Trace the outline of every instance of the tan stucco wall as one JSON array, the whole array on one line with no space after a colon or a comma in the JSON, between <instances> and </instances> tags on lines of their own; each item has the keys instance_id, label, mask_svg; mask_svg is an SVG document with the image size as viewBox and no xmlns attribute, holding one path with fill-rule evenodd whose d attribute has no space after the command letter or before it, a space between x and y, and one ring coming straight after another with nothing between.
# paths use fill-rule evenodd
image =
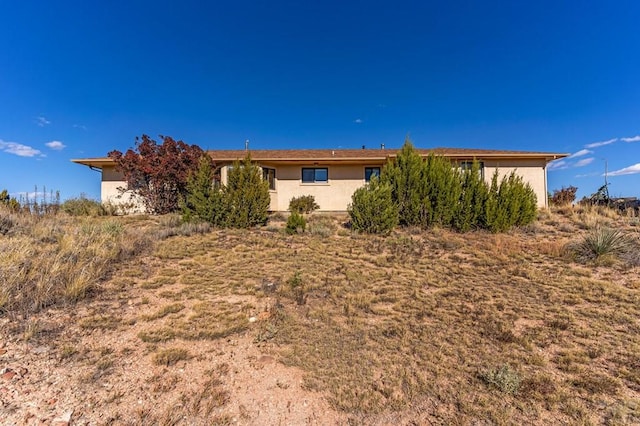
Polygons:
<instances>
[{"instance_id":1,"label":"tan stucco wall","mask_svg":"<svg viewBox=\"0 0 640 426\"><path fill-rule=\"evenodd\" d=\"M104 203L109 203L117 205L124 205L129 206L127 213L143 212L144 208L141 203L132 197L132 193L128 191L123 192L119 189L127 186L121 173L116 171L114 167L107 167L102 168L101 197L101 201Z\"/></svg>"},{"instance_id":2,"label":"tan stucco wall","mask_svg":"<svg viewBox=\"0 0 640 426\"><path fill-rule=\"evenodd\" d=\"M547 207L547 184L546 179L545 164L544 160L502 160L498 161L492 160L484 161L484 177L489 184L496 169L500 179L514 171L523 178L524 181L530 184L536 195L538 207Z\"/></svg>"},{"instance_id":3,"label":"tan stucco wall","mask_svg":"<svg viewBox=\"0 0 640 426\"><path fill-rule=\"evenodd\" d=\"M276 191L270 191L270 211L287 211L291 198L306 195L313 195L321 211L345 211L355 190L365 184L364 173L366 167L381 167L381 164L372 163L359 165L326 165L320 164L298 165L279 165L265 164L265 167L276 168ZM515 160L484 160L484 175L487 182L491 181L494 171L498 170L500 179L514 170L527 182L531 185L536 194L539 207L546 207L547 195L545 164L544 160ZM124 203L131 202L130 193L121 194L118 188L126 185L120 173L116 172L113 167L104 167L103 172L101 197L103 202ZM327 167L329 176L328 183L301 183L301 171L303 167ZM221 169L221 182L226 183L228 171L226 166Z\"/></svg>"},{"instance_id":4,"label":"tan stucco wall","mask_svg":"<svg viewBox=\"0 0 640 426\"><path fill-rule=\"evenodd\" d=\"M276 168L276 190L278 194L276 204L271 206L274 210L287 211L291 198L305 195L313 195L321 211L345 211L354 191L365 184L364 171L367 166L379 167L376 165L331 165L327 166L320 164L305 166L281 166ZM302 167L328 167L328 183L302 183L301 173Z\"/></svg>"}]
</instances>

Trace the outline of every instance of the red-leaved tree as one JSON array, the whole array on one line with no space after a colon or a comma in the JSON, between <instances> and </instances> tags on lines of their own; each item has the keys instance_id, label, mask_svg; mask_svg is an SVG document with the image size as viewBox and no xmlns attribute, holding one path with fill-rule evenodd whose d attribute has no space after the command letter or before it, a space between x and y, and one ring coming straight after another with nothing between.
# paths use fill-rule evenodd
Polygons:
<instances>
[{"instance_id":1,"label":"red-leaved tree","mask_svg":"<svg viewBox=\"0 0 640 426\"><path fill-rule=\"evenodd\" d=\"M116 164L116 169L123 173L128 189L141 199L148 212L154 214L163 214L179 210L179 199L186 194L187 178L190 172L197 170L199 160L204 153L202 149L196 145L189 145L181 141L176 141L170 137L160 136L162 143L160 144L145 134L140 137L136 137L135 149L130 149L125 153L115 150L108 153L108 157L114 160Z\"/></svg>"}]
</instances>

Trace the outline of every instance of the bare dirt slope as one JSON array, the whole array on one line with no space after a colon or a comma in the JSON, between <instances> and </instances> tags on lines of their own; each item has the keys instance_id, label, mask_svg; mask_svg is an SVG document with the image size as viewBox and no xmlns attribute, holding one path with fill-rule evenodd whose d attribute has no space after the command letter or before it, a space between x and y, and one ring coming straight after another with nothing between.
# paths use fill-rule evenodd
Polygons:
<instances>
[{"instance_id":1,"label":"bare dirt slope","mask_svg":"<svg viewBox=\"0 0 640 426\"><path fill-rule=\"evenodd\" d=\"M161 280L164 276L155 274L160 270L171 275L180 268L175 261L160 261L150 257L128 265L125 274L132 277L116 278L104 284L99 294L91 301L74 306L48 310L30 319L27 330L20 330L24 324L3 317L0 339L0 366L3 372L0 382L0 410L3 424L51 424L55 420L63 424L67 418L75 425L114 424L228 424L311 425L340 423L343 416L333 410L320 393L302 389L302 370L281 364L278 354L267 345L256 344L253 330L270 314L257 307L271 304L267 297L258 304L254 296L215 295L215 302L243 305L238 332L225 336L167 343L163 341L144 343L140 334L181 316L195 305L211 302L208 298L189 299L158 315L159 307L168 306L160 293L173 292L178 293L186 287L176 280L155 288L154 279ZM166 361L156 360L160 354L167 354ZM33 334L26 342L24 332ZM205 317L202 321L216 321Z\"/></svg>"},{"instance_id":2,"label":"bare dirt slope","mask_svg":"<svg viewBox=\"0 0 640 426\"><path fill-rule=\"evenodd\" d=\"M637 252L578 262L567 247L601 226L620 230L636 245L640 240L638 219L567 208L555 214L543 213L535 225L506 234L494 235L482 232L458 234L443 230L403 230L386 237L355 235L341 227L338 219L314 218L308 234L287 236L275 226L253 231L219 231L160 239L146 255L121 263L91 296L78 302L49 306L35 314L6 313L0 316L0 415L4 424L78 424L168 425L229 424L299 425L370 424L640 424L640 273ZM144 221L122 219L124 226L139 226Z\"/></svg>"}]
</instances>

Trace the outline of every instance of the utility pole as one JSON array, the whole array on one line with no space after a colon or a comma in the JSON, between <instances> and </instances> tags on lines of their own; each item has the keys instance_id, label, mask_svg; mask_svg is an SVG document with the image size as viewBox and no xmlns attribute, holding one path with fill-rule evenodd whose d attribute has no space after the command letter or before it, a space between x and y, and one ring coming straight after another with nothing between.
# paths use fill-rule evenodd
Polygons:
<instances>
[{"instance_id":1,"label":"utility pole","mask_svg":"<svg viewBox=\"0 0 640 426\"><path fill-rule=\"evenodd\" d=\"M604 190L604 201L606 205L609 205L610 200L608 188L608 161L605 157L603 159L605 163L605 170L604 177L605 181Z\"/></svg>"}]
</instances>

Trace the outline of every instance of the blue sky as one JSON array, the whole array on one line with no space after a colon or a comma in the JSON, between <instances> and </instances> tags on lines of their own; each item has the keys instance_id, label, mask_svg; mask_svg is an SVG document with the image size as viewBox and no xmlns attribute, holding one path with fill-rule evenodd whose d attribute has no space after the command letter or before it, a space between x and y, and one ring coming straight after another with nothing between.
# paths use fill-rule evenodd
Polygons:
<instances>
[{"instance_id":1,"label":"blue sky","mask_svg":"<svg viewBox=\"0 0 640 426\"><path fill-rule=\"evenodd\" d=\"M608 166L611 195L640 197L640 35L637 24L640 2L634 1L393 1L135 1L89 2L88 1L0 1L0 186L15 194L32 191L35 185L61 191L63 200L83 193L98 199L100 174L70 162L70 158L103 156L112 149L127 150L139 134L166 135L211 149L242 149L247 138L252 148L319 148L400 147L407 133L420 148L439 146L564 152L574 156L549 168L549 189L575 185L580 197L592 193L604 182L604 165Z\"/></svg>"}]
</instances>

